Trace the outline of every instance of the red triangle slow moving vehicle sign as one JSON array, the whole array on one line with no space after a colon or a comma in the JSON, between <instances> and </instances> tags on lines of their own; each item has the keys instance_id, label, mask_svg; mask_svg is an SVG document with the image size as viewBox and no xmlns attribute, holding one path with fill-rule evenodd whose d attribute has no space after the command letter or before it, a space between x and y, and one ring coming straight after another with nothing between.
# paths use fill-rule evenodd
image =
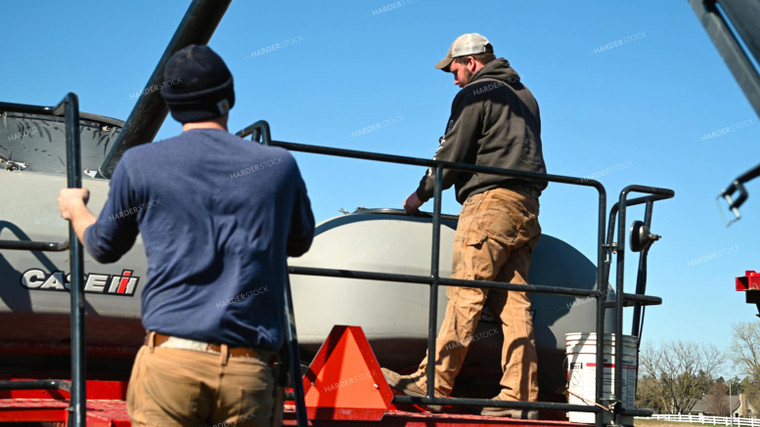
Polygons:
<instances>
[{"instance_id":1,"label":"red triangle slow moving vehicle sign","mask_svg":"<svg viewBox=\"0 0 760 427\"><path fill-rule=\"evenodd\" d=\"M303 378L303 382L307 411L309 419L338 420L356 420L377 421L381 419L388 408L393 397L392 392L383 376L378 363L361 328L356 326L335 325Z\"/></svg>"}]
</instances>

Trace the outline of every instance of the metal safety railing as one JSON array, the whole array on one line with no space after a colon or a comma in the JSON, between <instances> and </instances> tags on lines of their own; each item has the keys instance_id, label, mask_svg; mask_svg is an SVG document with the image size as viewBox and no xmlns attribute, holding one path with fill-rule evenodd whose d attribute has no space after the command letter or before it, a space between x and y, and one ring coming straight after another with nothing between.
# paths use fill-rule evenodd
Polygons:
<instances>
[{"instance_id":1,"label":"metal safety railing","mask_svg":"<svg viewBox=\"0 0 760 427\"><path fill-rule=\"evenodd\" d=\"M674 197L673 190L645 186L631 185L626 187L621 191L618 202L614 204L610 212L607 242L605 246L617 255L616 262L617 267L615 284L616 294L616 301L607 307L615 307L615 336L621 338L614 340L614 354L622 360L623 354L623 310L629 303L633 303L634 311L632 318L632 328L631 335L640 338L643 327L643 307L648 305L645 300L653 297L643 295L646 290L646 263L648 247L653 240L645 244L639 259L636 293L632 294L624 293L625 245L627 207L645 204L644 223L648 234L648 229L651 225L653 206L654 202ZM642 412L624 407L623 402L619 400L623 395L623 363L615 363L613 368L614 386L614 395L618 400L615 404L615 423L621 425L622 415L629 415L640 416ZM604 286L609 283L610 266L608 262L604 267L605 271ZM650 195L631 199L627 198L629 194L634 192L646 193ZM619 217L617 228L618 239L613 242L616 217ZM636 363L636 376L638 377L638 363ZM641 339L637 339L637 350ZM660 236L650 236L655 239ZM647 409L646 414L652 414Z\"/></svg>"},{"instance_id":2,"label":"metal safety railing","mask_svg":"<svg viewBox=\"0 0 760 427\"><path fill-rule=\"evenodd\" d=\"M479 407L497 407L530 410L549 410L591 412L596 414L596 426L601 427L605 409L615 413L616 423L620 423L622 416L650 415L651 411L625 407L619 399L610 409L602 407L604 354L604 312L606 308L616 309L616 333L622 337L622 312L624 305L634 303L637 307L661 304L661 298L645 295L623 293L623 263L625 219L626 207L647 202L647 224L651 222L651 205L654 201L673 197L674 191L655 187L635 186L626 187L621 193L620 200L613 208L611 215L610 234L614 225L613 217L618 213L620 217L618 241L614 245L609 236L605 245L606 190L600 182L590 179L497 168L425 159L272 140L268 122L259 121L236 134L241 137L252 135L253 140L268 145L277 146L293 151L432 168L435 176L431 267L429 276L306 267L289 267L290 274L336 277L422 284L430 286L429 320L427 344L429 357L434 358L437 327L438 286L460 286L545 293L569 296L592 297L596 299L596 324L598 345L596 351L596 405L589 406L550 402L515 402L465 398L434 398L434 363L427 363L427 397L394 396L393 402L429 405L463 405ZM597 290L574 289L560 286L527 285L485 281L471 281L439 277L442 175L444 168L464 172L488 174L590 187L598 191L597 270L596 276ZM618 265L616 287L616 302L606 305L607 281L613 250L618 256ZM615 365L615 397L622 396L622 364ZM645 197L627 201L627 195L632 192L650 193ZM617 339L615 345L617 354L622 354L622 339Z\"/></svg>"},{"instance_id":3,"label":"metal safety railing","mask_svg":"<svg viewBox=\"0 0 760 427\"><path fill-rule=\"evenodd\" d=\"M604 309L613 307L616 312L616 335L622 336L622 308L631 303L638 309L647 305L661 304L661 299L643 294L645 288L637 285L637 292L633 294L623 293L625 238L625 217L627 207L646 203L645 224L650 226L653 202L674 196L672 190L640 186L628 186L621 192L620 199L611 209L605 244L606 191L600 182L589 179L511 170L376 153L292 143L272 140L268 123L260 121L238 133L242 137L252 135L254 140L295 151L434 168L435 174L431 274L427 276L303 267L290 267L290 273L295 274L336 277L422 284L430 285L430 297L428 339L428 354L435 354L435 343L437 320L438 286L464 286L595 298L597 302L597 336L600 342L597 348L596 362L596 404L602 404L604 329ZM461 280L439 277L442 174L444 168L466 172L485 173L591 187L598 191L597 290L574 289L557 286L543 286ZM0 249L39 251L71 250L71 269L72 381L0 381L0 389L62 389L71 393L69 425L84 426L85 410L84 297L82 290L83 253L81 244L70 226L69 240L64 242L0 241ZM545 409L596 413L596 425L602 426L603 407L546 402L511 402L464 398L434 398L434 364L427 364L427 397L394 396L394 402L419 404L483 406L533 410ZM22 106L23 112L60 116L64 116L66 127L67 161L67 179L69 188L81 188L81 173L78 98L71 92L57 107ZM294 379L299 366L295 326L289 289L287 289L288 339L290 345L291 367L295 367ZM616 300L614 303L605 303L612 253L617 253ZM621 415L647 415L652 412L627 408L619 400L611 409L615 414L617 423ZM302 389L295 388L299 425L307 424ZM622 396L622 364L615 364L615 396ZM632 192L650 193L649 196L628 200L627 195ZM638 310L634 314L634 335L640 334ZM613 242L616 216L620 216L617 242ZM616 354L622 354L622 340L615 340Z\"/></svg>"},{"instance_id":4,"label":"metal safety railing","mask_svg":"<svg viewBox=\"0 0 760 427\"><path fill-rule=\"evenodd\" d=\"M0 249L9 250L48 251L59 251L70 250L70 266L71 278L70 282L71 310L71 382L46 380L16 381L0 381L0 390L58 389L70 392L69 416L67 425L79 427L85 425L85 393L86 389L85 374L85 325L83 281L83 247L72 227L69 223L69 240L62 242L43 242L0 240ZM70 92L56 107L48 107L14 104L14 111L64 117L65 125L67 182L67 188L81 188L81 165L79 111L78 98L76 94Z\"/></svg>"}]
</instances>

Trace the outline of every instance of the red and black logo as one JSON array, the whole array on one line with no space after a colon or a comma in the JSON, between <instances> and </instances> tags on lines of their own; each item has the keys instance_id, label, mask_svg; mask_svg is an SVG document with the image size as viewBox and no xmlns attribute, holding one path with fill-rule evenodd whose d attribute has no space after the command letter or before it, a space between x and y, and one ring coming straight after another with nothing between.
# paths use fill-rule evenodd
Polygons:
<instances>
[{"instance_id":1,"label":"red and black logo","mask_svg":"<svg viewBox=\"0 0 760 427\"><path fill-rule=\"evenodd\" d=\"M139 276L133 276L133 270L124 270L120 275L114 275L98 273L89 273L85 275L85 280L84 291L88 293L114 295L133 296L136 290L139 279ZM22 275L20 281L21 285L28 289L58 291L68 292L70 288L71 275L67 274L64 278L64 272L58 271L51 273L46 273L43 269L34 269L26 270Z\"/></svg>"}]
</instances>

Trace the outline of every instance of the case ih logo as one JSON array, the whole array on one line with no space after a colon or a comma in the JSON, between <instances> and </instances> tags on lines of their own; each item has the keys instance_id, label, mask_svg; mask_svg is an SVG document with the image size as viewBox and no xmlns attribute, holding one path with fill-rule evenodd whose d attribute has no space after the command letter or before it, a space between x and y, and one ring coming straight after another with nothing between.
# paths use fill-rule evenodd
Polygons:
<instances>
[{"instance_id":1,"label":"case ih logo","mask_svg":"<svg viewBox=\"0 0 760 427\"><path fill-rule=\"evenodd\" d=\"M85 280L84 291L88 293L115 295L133 296L140 278L132 275L133 270L123 270L122 275L113 275L97 273L90 273L85 275ZM27 289L60 291L69 292L71 275L69 274L64 278L64 273L60 271L56 271L50 274L41 269L29 269L22 274L21 279L21 285Z\"/></svg>"}]
</instances>

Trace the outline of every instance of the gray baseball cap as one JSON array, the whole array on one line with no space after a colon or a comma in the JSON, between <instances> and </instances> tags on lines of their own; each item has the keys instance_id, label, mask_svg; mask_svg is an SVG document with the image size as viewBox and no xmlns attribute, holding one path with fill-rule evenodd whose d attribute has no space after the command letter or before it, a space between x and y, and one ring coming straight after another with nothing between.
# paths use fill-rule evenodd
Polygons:
<instances>
[{"instance_id":1,"label":"gray baseball cap","mask_svg":"<svg viewBox=\"0 0 760 427\"><path fill-rule=\"evenodd\" d=\"M454 58L463 56L472 55L488 52L493 52L493 47L487 38L477 33L468 33L458 36L451 45L446 57L444 58L435 65L435 68L448 72L449 71L449 67Z\"/></svg>"}]
</instances>

